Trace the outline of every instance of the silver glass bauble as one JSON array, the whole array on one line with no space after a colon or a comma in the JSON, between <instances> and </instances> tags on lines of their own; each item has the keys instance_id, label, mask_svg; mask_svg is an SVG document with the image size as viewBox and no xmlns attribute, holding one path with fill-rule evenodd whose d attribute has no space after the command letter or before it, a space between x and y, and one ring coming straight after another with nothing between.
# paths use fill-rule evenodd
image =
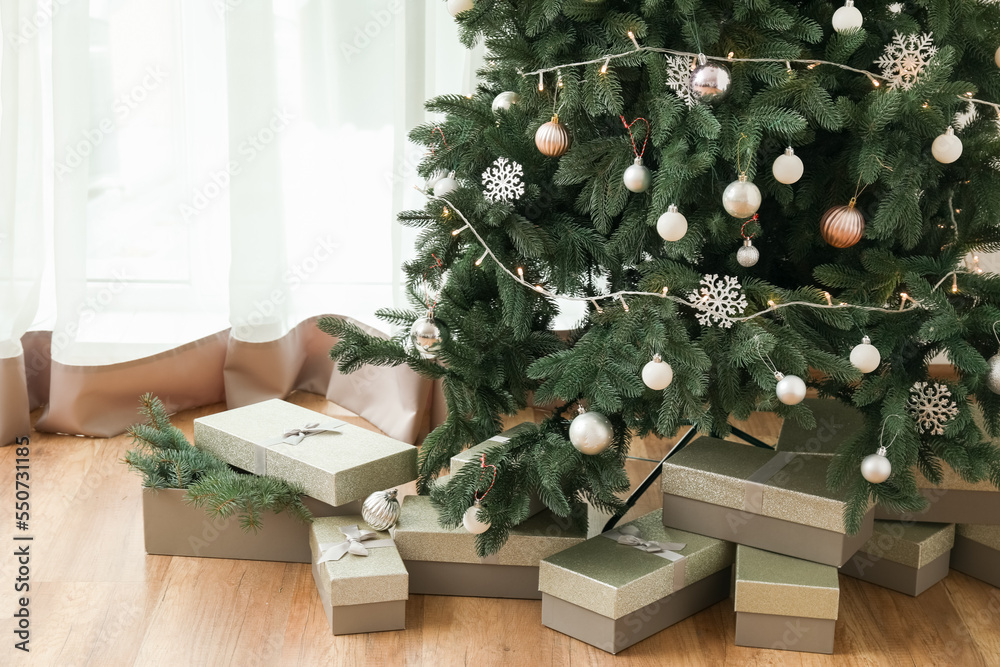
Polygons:
<instances>
[{"instance_id":1,"label":"silver glass bauble","mask_svg":"<svg viewBox=\"0 0 1000 667\"><path fill-rule=\"evenodd\" d=\"M363 503L361 513L364 520L370 527L376 530L387 530L395 525L400 515L400 505L397 499L397 493L396 489L378 491L369 495Z\"/></svg>"},{"instance_id":2,"label":"silver glass bauble","mask_svg":"<svg viewBox=\"0 0 1000 667\"><path fill-rule=\"evenodd\" d=\"M743 245L738 249L736 257L739 264L744 267L752 267L759 261L759 252L750 239L745 239Z\"/></svg>"},{"instance_id":3,"label":"silver glass bauble","mask_svg":"<svg viewBox=\"0 0 1000 667\"><path fill-rule=\"evenodd\" d=\"M698 64L691 73L689 80L689 89L692 97L709 103L720 101L727 95L731 80L729 71L724 65L713 62L708 62L704 55L698 55Z\"/></svg>"},{"instance_id":4,"label":"silver glass bauble","mask_svg":"<svg viewBox=\"0 0 1000 667\"><path fill-rule=\"evenodd\" d=\"M441 329L436 320L430 314L426 317L421 317L414 321L410 331L410 339L414 347L423 358L428 359L432 359L436 357L439 350L442 337Z\"/></svg>"},{"instance_id":5,"label":"silver glass bauble","mask_svg":"<svg viewBox=\"0 0 1000 667\"><path fill-rule=\"evenodd\" d=\"M876 454L869 455L862 461L861 468L862 476L869 482L877 484L886 481L891 474L892 470L890 461L885 456L887 452L886 447L880 447Z\"/></svg>"},{"instance_id":6,"label":"silver glass bauble","mask_svg":"<svg viewBox=\"0 0 1000 667\"><path fill-rule=\"evenodd\" d=\"M598 412L588 411L576 416L570 424L569 433L569 438L574 447L582 453L589 455L595 455L605 450L612 442L614 435L612 424L608 418Z\"/></svg>"},{"instance_id":7,"label":"silver glass bauble","mask_svg":"<svg viewBox=\"0 0 1000 667\"><path fill-rule=\"evenodd\" d=\"M486 532L490 527L490 522L483 517L480 512L481 508L481 504L477 501L470 507L466 511L463 516L463 525L467 531L473 534L480 534Z\"/></svg>"},{"instance_id":8,"label":"silver glass bauble","mask_svg":"<svg viewBox=\"0 0 1000 667\"><path fill-rule=\"evenodd\" d=\"M754 183L750 182L745 174L740 174L738 180L731 182L723 192L723 205L726 211L732 216L739 219L750 218L760 207L762 200L761 192Z\"/></svg>"},{"instance_id":9,"label":"silver glass bauble","mask_svg":"<svg viewBox=\"0 0 1000 667\"><path fill-rule=\"evenodd\" d=\"M994 393L1000 394L1000 353L994 355L988 360L989 370L986 380L988 388Z\"/></svg>"},{"instance_id":10,"label":"silver glass bauble","mask_svg":"<svg viewBox=\"0 0 1000 667\"><path fill-rule=\"evenodd\" d=\"M806 386L803 380L797 376L793 375L784 375L776 372L775 377L778 381L776 387L776 395L781 402L787 405L795 405L801 402L804 398L806 394Z\"/></svg>"},{"instance_id":11,"label":"silver glass bauble","mask_svg":"<svg viewBox=\"0 0 1000 667\"><path fill-rule=\"evenodd\" d=\"M511 91L505 91L497 95L494 99L491 106L493 112L495 113L501 110L509 110L512 105L517 104L520 100L520 96L518 93Z\"/></svg>"},{"instance_id":12,"label":"silver glass bauble","mask_svg":"<svg viewBox=\"0 0 1000 667\"><path fill-rule=\"evenodd\" d=\"M623 175L623 181L627 189L634 193L641 193L646 191L649 187L651 183L651 173L649 169L644 166L640 157L636 157L634 163L627 168Z\"/></svg>"}]
</instances>

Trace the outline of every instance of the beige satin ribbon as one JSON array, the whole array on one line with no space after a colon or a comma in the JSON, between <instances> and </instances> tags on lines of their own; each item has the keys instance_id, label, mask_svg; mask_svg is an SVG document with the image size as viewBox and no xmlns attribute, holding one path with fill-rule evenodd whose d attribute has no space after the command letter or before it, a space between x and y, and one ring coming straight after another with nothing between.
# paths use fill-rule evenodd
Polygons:
<instances>
[{"instance_id":1,"label":"beige satin ribbon","mask_svg":"<svg viewBox=\"0 0 1000 667\"><path fill-rule=\"evenodd\" d=\"M673 592L685 587L686 573L686 556L680 554L675 551L685 548L687 544L668 542L664 543L643 540L640 531L634 526L624 526L619 529L608 531L600 534L604 537L615 540L618 544L635 548L650 554L673 562Z\"/></svg>"},{"instance_id":2,"label":"beige satin ribbon","mask_svg":"<svg viewBox=\"0 0 1000 667\"><path fill-rule=\"evenodd\" d=\"M761 514L762 510L764 490L768 481L788 464L797 454L793 452L777 452L773 458L748 477L745 483L743 510L755 514Z\"/></svg>"},{"instance_id":3,"label":"beige satin ribbon","mask_svg":"<svg viewBox=\"0 0 1000 667\"><path fill-rule=\"evenodd\" d=\"M321 555L317 563L339 560L348 553L357 556L368 557L368 549L393 546L395 542L391 539L384 539L376 540L377 532L361 529L356 525L351 525L338 528L347 537L343 542L335 543L321 543L319 547Z\"/></svg>"},{"instance_id":4,"label":"beige satin ribbon","mask_svg":"<svg viewBox=\"0 0 1000 667\"><path fill-rule=\"evenodd\" d=\"M343 426L346 422L338 421L320 427L319 422L312 422L299 427L294 427L287 430L280 436L260 443L254 443L254 468L253 473L257 475L267 475L266 454L269 449L280 444L296 446L309 436L329 432L337 432L338 427Z\"/></svg>"}]
</instances>

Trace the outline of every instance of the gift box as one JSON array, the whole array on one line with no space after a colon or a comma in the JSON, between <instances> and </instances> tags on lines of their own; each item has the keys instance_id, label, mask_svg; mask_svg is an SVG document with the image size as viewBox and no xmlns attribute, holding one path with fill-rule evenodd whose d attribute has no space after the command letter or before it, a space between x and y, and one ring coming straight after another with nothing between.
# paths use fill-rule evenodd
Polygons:
<instances>
[{"instance_id":1,"label":"gift box","mask_svg":"<svg viewBox=\"0 0 1000 667\"><path fill-rule=\"evenodd\" d=\"M510 531L508 540L498 553L482 559L476 553L475 541L477 536L460 527L452 529L440 527L437 511L426 496L408 496L403 499L400 518L394 530L394 538L409 574L409 590L411 594L451 595L456 596L541 599L538 587L539 563L542 559L584 541L586 535L572 526L570 519L564 519L547 510L532 517Z\"/></svg>"},{"instance_id":2,"label":"gift box","mask_svg":"<svg viewBox=\"0 0 1000 667\"><path fill-rule=\"evenodd\" d=\"M929 502L927 508L918 512L894 512L880 506L876 507L875 514L876 519L904 521L918 521L940 523L962 523L1000 525L1000 491L988 481L974 483L965 481L945 463L942 467L942 483L938 486L927 480L919 470L914 469L914 474L919 493Z\"/></svg>"},{"instance_id":3,"label":"gift box","mask_svg":"<svg viewBox=\"0 0 1000 667\"><path fill-rule=\"evenodd\" d=\"M408 574L395 545L388 532L368 530L357 514L316 519L310 528L309 543L312 555L312 572L323 607L334 635L400 630L405 629L405 606L408 595Z\"/></svg>"},{"instance_id":4,"label":"gift box","mask_svg":"<svg viewBox=\"0 0 1000 667\"><path fill-rule=\"evenodd\" d=\"M951 568L1000 588L1000 526L992 525L959 524L956 528L955 542L951 555Z\"/></svg>"},{"instance_id":5,"label":"gift box","mask_svg":"<svg viewBox=\"0 0 1000 667\"><path fill-rule=\"evenodd\" d=\"M324 415L284 401L274 399L196 419L194 423L195 445L236 467L257 474L267 474L302 486L306 494L334 507L363 499L373 492L404 484L416 478L416 448L383 435L330 418Z\"/></svg>"},{"instance_id":6,"label":"gift box","mask_svg":"<svg viewBox=\"0 0 1000 667\"><path fill-rule=\"evenodd\" d=\"M732 543L679 530L663 528L661 511L656 511L544 559L540 563L539 589L542 593L542 623L546 626L609 652L616 653L728 597L735 549Z\"/></svg>"},{"instance_id":7,"label":"gift box","mask_svg":"<svg viewBox=\"0 0 1000 667\"><path fill-rule=\"evenodd\" d=\"M226 518L211 517L202 509L185 502L186 489L156 489L144 488L142 498L144 539L146 554L161 555L311 563L309 547L309 525L286 513L267 513L262 520L262 528L255 533L241 529L237 515ZM315 517L360 513L360 501L336 508L309 497L303 497L303 503Z\"/></svg>"},{"instance_id":8,"label":"gift box","mask_svg":"<svg viewBox=\"0 0 1000 667\"><path fill-rule=\"evenodd\" d=\"M835 399L806 398L802 403L812 411L817 425L810 429L803 428L793 420L784 420L776 446L776 450L822 455L832 455L836 453L838 446L861 431L864 425L863 415L855 408Z\"/></svg>"},{"instance_id":9,"label":"gift box","mask_svg":"<svg viewBox=\"0 0 1000 667\"><path fill-rule=\"evenodd\" d=\"M736 613L736 644L742 646L829 654L833 652L835 627L839 606L839 590L837 568L739 545L736 552L734 605Z\"/></svg>"},{"instance_id":10,"label":"gift box","mask_svg":"<svg viewBox=\"0 0 1000 667\"><path fill-rule=\"evenodd\" d=\"M849 535L843 521L846 492L829 490L826 483L827 469L832 457L769 450L702 436L663 464L663 521L665 525L828 565L840 567L872 534L873 511L867 513L857 534Z\"/></svg>"},{"instance_id":11,"label":"gift box","mask_svg":"<svg viewBox=\"0 0 1000 667\"><path fill-rule=\"evenodd\" d=\"M955 526L951 524L913 523L875 520L872 537L839 570L844 574L913 596L917 596L948 575L951 552L955 539Z\"/></svg>"}]
</instances>

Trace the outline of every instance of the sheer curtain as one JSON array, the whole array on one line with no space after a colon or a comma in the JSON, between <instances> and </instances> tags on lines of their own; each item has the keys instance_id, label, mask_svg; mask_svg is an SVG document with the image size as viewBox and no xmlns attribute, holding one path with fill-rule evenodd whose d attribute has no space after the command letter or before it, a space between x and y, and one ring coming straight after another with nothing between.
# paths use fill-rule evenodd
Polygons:
<instances>
[{"instance_id":1,"label":"sheer curtain","mask_svg":"<svg viewBox=\"0 0 1000 667\"><path fill-rule=\"evenodd\" d=\"M45 404L37 429L109 436L132 422L138 393L156 391L174 410L226 399L231 407L300 389L321 392L360 412L397 437L413 440L426 425L431 389L404 369L382 369L341 378L324 357L331 342L316 331L314 317L334 313L377 328L374 309L401 302L400 267L413 241L394 221L397 211L420 204L414 168L421 154L405 140L408 129L425 120L424 99L445 92L471 93L478 57L459 45L453 21L440 2L385 0L346 3L323 0L212 0L180 3L169 0L0 0L0 30L4 39L0 87L0 290L0 444L28 431L28 409Z\"/></svg>"}]
</instances>

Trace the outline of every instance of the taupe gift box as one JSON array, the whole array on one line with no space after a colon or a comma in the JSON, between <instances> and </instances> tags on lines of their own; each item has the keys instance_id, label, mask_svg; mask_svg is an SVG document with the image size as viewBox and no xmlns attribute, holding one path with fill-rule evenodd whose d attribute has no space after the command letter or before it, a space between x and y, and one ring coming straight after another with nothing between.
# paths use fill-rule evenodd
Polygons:
<instances>
[{"instance_id":1,"label":"taupe gift box","mask_svg":"<svg viewBox=\"0 0 1000 667\"><path fill-rule=\"evenodd\" d=\"M742 646L829 654L833 652L835 627L839 609L839 585L837 568L776 554L741 545L737 547L734 604L736 615L736 644Z\"/></svg>"},{"instance_id":2,"label":"taupe gift box","mask_svg":"<svg viewBox=\"0 0 1000 667\"><path fill-rule=\"evenodd\" d=\"M783 423L776 446L776 450L822 455L834 455L840 444L857 434L864 426L863 416L856 408L835 399L806 398L802 403L813 412L816 423L815 428L805 429L792 420L786 419Z\"/></svg>"},{"instance_id":3,"label":"taupe gift box","mask_svg":"<svg viewBox=\"0 0 1000 667\"><path fill-rule=\"evenodd\" d=\"M142 499L145 549L147 554L181 556L310 563L311 559L308 543L309 525L286 513L269 513L264 516L262 528L255 533L244 531L239 524L239 518L235 516L226 519L210 517L204 509L185 503L186 489L143 489ZM309 497L303 497L303 502L315 517L360 513L360 501L336 508Z\"/></svg>"},{"instance_id":4,"label":"taupe gift box","mask_svg":"<svg viewBox=\"0 0 1000 667\"><path fill-rule=\"evenodd\" d=\"M278 399L272 399L251 405L195 419L194 424L195 446L211 453L235 467L257 474L267 474L302 486L308 495L335 507L363 499L373 492L404 484L416 478L417 448L383 435L333 419L324 415Z\"/></svg>"},{"instance_id":5,"label":"taupe gift box","mask_svg":"<svg viewBox=\"0 0 1000 667\"><path fill-rule=\"evenodd\" d=\"M955 543L951 555L951 568L974 577L1000 588L1000 526L961 524L956 527Z\"/></svg>"},{"instance_id":6,"label":"taupe gift box","mask_svg":"<svg viewBox=\"0 0 1000 667\"><path fill-rule=\"evenodd\" d=\"M913 523L875 520L872 538L840 568L841 573L913 596L919 595L948 575L951 552L955 539L955 526L951 524Z\"/></svg>"},{"instance_id":7,"label":"taupe gift box","mask_svg":"<svg viewBox=\"0 0 1000 667\"><path fill-rule=\"evenodd\" d=\"M872 535L873 511L867 513L857 534L849 535L843 522L846 493L827 489L826 478L830 457L774 451L702 436L663 464L663 523L668 526L837 567L843 565Z\"/></svg>"},{"instance_id":8,"label":"taupe gift box","mask_svg":"<svg viewBox=\"0 0 1000 667\"><path fill-rule=\"evenodd\" d=\"M983 524L1000 525L1000 491L987 481L974 483L965 481L945 463L942 467L942 484L936 485L925 478L919 470L914 470L918 491L928 502L928 507L924 511L899 513L890 511L880 506L876 507L875 519L912 521L917 520L925 522Z\"/></svg>"},{"instance_id":9,"label":"taupe gift box","mask_svg":"<svg viewBox=\"0 0 1000 667\"><path fill-rule=\"evenodd\" d=\"M728 597L735 549L733 544L683 531L663 528L661 512L657 511L541 560L539 586L542 593L542 624L608 652L616 653Z\"/></svg>"},{"instance_id":10,"label":"taupe gift box","mask_svg":"<svg viewBox=\"0 0 1000 667\"><path fill-rule=\"evenodd\" d=\"M409 573L409 593L417 594L507 598L541 599L538 587L539 563L542 559L584 541L584 534L547 510L530 518L510 531L508 540L498 553L482 559L476 554L475 541L477 536L460 527L452 529L440 527L437 512L427 496L406 496L403 500L400 517L393 534L400 554Z\"/></svg>"},{"instance_id":11,"label":"taupe gift box","mask_svg":"<svg viewBox=\"0 0 1000 667\"><path fill-rule=\"evenodd\" d=\"M405 629L405 607L408 596L408 574L388 532L370 530L357 515L320 518L314 521L310 530L308 543L312 553L312 572L323 607L334 635L400 630Z\"/></svg>"}]
</instances>

